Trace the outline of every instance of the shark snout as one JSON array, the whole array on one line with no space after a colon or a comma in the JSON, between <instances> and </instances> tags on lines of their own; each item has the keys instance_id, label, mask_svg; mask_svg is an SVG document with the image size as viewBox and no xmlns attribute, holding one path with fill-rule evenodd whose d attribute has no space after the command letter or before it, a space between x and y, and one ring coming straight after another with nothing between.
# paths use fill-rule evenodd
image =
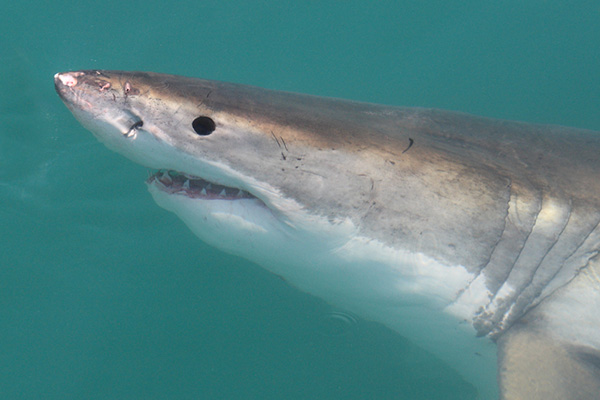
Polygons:
<instances>
[{"instance_id":1,"label":"shark snout","mask_svg":"<svg viewBox=\"0 0 600 400\"><path fill-rule=\"evenodd\" d=\"M79 84L81 79L85 74L84 72L66 72L62 73L55 73L54 78L55 89L57 93L63 101L67 101L69 97L68 94L73 92L73 89Z\"/></svg>"},{"instance_id":2,"label":"shark snout","mask_svg":"<svg viewBox=\"0 0 600 400\"><path fill-rule=\"evenodd\" d=\"M56 86L61 85L63 85L69 87L75 86L77 83L77 77L78 77L84 74L83 72L67 72L65 73L58 73L54 75L54 79L55 83Z\"/></svg>"},{"instance_id":3,"label":"shark snout","mask_svg":"<svg viewBox=\"0 0 600 400\"><path fill-rule=\"evenodd\" d=\"M85 92L100 92L98 93L106 92L113 87L110 77L101 71L88 70L86 71L73 71L54 74L55 89L62 99L65 99L67 93L73 93L75 89Z\"/></svg>"}]
</instances>

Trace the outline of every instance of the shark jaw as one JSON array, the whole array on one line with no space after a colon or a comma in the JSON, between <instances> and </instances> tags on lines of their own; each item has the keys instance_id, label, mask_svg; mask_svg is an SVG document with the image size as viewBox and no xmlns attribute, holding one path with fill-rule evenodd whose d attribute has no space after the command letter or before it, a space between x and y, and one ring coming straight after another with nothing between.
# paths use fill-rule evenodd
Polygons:
<instances>
[{"instance_id":1,"label":"shark jaw","mask_svg":"<svg viewBox=\"0 0 600 400\"><path fill-rule=\"evenodd\" d=\"M201 235L205 241L217 247L227 246L230 252L242 254L250 249L245 246L241 247L228 245L233 242L229 239L234 233L243 232L247 235L262 236L276 229L280 224L263 202L248 192L240 189L216 184L196 176L171 170L158 170L149 177L146 182L149 191L160 206L178 215L197 235ZM227 237L222 235L228 231ZM207 227L213 227L207 231Z\"/></svg>"},{"instance_id":2,"label":"shark jaw","mask_svg":"<svg viewBox=\"0 0 600 400\"><path fill-rule=\"evenodd\" d=\"M197 198L211 200L236 200L245 198L248 199L256 199L256 197L245 191L240 189L214 184L199 177L171 170L159 170L150 176L145 182L149 185L156 185L157 188L167 193L185 196L192 198Z\"/></svg>"},{"instance_id":3,"label":"shark jaw","mask_svg":"<svg viewBox=\"0 0 600 400\"><path fill-rule=\"evenodd\" d=\"M226 186L183 172L161 169L152 174L146 181L149 191L157 204L163 208L177 215L189 228L194 233L208 244L233 254L252 258L258 262L272 262L272 259L265 260L265 254L272 256L286 248L279 238L283 236L290 236L294 234L293 230L285 223L261 200L247 191L234 187Z\"/></svg>"}]
</instances>

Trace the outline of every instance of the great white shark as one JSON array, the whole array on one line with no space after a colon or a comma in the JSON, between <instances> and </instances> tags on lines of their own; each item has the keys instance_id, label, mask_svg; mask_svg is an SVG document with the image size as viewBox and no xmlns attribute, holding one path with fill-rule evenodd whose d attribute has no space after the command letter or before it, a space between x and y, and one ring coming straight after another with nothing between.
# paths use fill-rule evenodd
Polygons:
<instances>
[{"instance_id":1,"label":"great white shark","mask_svg":"<svg viewBox=\"0 0 600 400\"><path fill-rule=\"evenodd\" d=\"M146 183L157 204L177 214L200 239L216 247L258 263L300 289L368 319L381 322L444 360L477 388L480 399L598 399L600 385L600 132L498 120L433 109L393 107L269 90L249 86L146 72L90 70L55 74L56 91L77 119L109 148L155 171Z\"/></svg>"}]
</instances>

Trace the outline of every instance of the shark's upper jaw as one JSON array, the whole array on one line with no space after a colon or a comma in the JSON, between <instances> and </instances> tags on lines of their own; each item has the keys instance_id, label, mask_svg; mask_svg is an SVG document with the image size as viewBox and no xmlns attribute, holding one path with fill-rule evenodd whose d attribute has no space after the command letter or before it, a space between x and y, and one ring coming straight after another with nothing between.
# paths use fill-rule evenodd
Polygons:
<instances>
[{"instance_id":1,"label":"shark's upper jaw","mask_svg":"<svg viewBox=\"0 0 600 400\"><path fill-rule=\"evenodd\" d=\"M210 182L200 177L178 172L173 170L168 170L160 169L149 177L146 182L149 185L154 185L161 191L171 194L185 196L191 198L210 200L228 200L251 199L256 199L255 196L244 190L236 188L225 186Z\"/></svg>"}]
</instances>

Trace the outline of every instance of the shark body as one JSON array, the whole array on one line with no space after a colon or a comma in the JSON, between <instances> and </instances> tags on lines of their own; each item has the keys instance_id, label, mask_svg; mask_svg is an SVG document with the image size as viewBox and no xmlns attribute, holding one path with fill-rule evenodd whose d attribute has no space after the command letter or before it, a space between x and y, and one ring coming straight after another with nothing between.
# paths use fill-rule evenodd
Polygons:
<instances>
[{"instance_id":1,"label":"shark body","mask_svg":"<svg viewBox=\"0 0 600 400\"><path fill-rule=\"evenodd\" d=\"M77 119L109 148L157 172L146 181L156 203L178 215L199 238L216 247L254 261L301 289L368 319L380 321L446 361L477 387L481 399L498 398L497 375L502 399L596 398L600 385L600 149L600 133L569 128L495 120L447 111L384 106L268 90L254 87L153 73L112 71L78 71L55 75L56 90Z\"/></svg>"}]
</instances>

